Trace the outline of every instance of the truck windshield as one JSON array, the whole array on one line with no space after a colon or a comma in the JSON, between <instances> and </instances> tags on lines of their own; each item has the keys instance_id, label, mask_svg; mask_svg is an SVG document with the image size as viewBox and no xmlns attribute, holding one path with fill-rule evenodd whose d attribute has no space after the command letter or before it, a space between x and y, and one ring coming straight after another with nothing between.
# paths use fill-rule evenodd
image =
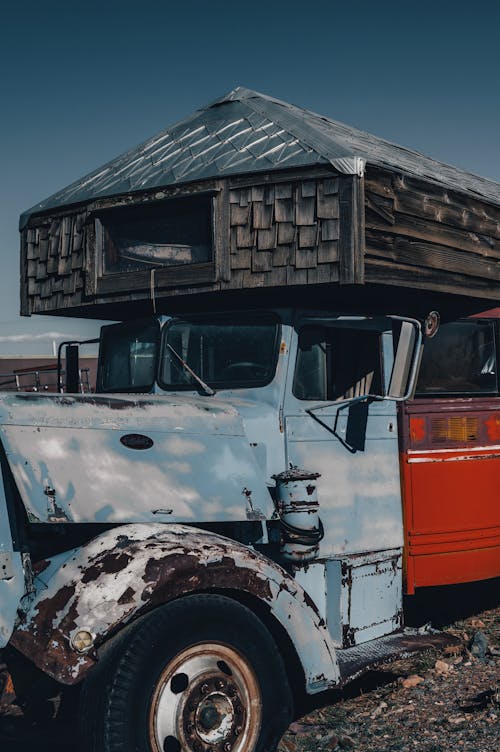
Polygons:
<instances>
[{"instance_id":1,"label":"truck windshield","mask_svg":"<svg viewBox=\"0 0 500 752\"><path fill-rule=\"evenodd\" d=\"M214 389L229 389L262 386L270 382L274 375L278 355L279 325L275 317L269 314L220 316L176 319L164 329L159 376L160 386L170 390L199 390L199 385L173 353L172 348L201 379Z\"/></svg>"},{"instance_id":2,"label":"truck windshield","mask_svg":"<svg viewBox=\"0 0 500 752\"><path fill-rule=\"evenodd\" d=\"M102 392L150 392L155 382L157 358L160 330L158 322L153 319L128 323L110 325L102 328L97 381L97 391Z\"/></svg>"}]
</instances>

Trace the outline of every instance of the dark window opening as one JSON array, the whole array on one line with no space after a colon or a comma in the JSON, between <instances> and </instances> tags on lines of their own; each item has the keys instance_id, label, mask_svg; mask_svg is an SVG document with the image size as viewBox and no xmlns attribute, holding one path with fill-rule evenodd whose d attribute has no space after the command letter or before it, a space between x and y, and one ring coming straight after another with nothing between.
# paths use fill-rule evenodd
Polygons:
<instances>
[{"instance_id":1,"label":"dark window opening","mask_svg":"<svg viewBox=\"0 0 500 752\"><path fill-rule=\"evenodd\" d=\"M109 325L102 328L98 372L98 392L150 392L155 382L159 335L159 323L153 319L148 321Z\"/></svg>"},{"instance_id":2,"label":"dark window opening","mask_svg":"<svg viewBox=\"0 0 500 752\"><path fill-rule=\"evenodd\" d=\"M379 331L315 326L306 326L299 334L298 352L294 376L293 393L299 400L332 401L351 398L371 394L382 394L382 372L381 335Z\"/></svg>"},{"instance_id":3,"label":"dark window opening","mask_svg":"<svg viewBox=\"0 0 500 752\"><path fill-rule=\"evenodd\" d=\"M177 267L207 263L213 261L212 218L212 200L210 196L203 196L175 199L153 204L123 207L106 211L99 215L97 229L101 236L102 260L102 269L104 274L122 273L164 267Z\"/></svg>"},{"instance_id":4,"label":"dark window opening","mask_svg":"<svg viewBox=\"0 0 500 752\"><path fill-rule=\"evenodd\" d=\"M176 319L164 330L160 371L160 385L169 390L198 390L199 386L168 347L172 348L202 380L215 389L245 388L263 386L271 381L274 376L277 361L280 327L275 317L267 314L258 314L250 316L234 315L227 317Z\"/></svg>"},{"instance_id":5,"label":"dark window opening","mask_svg":"<svg viewBox=\"0 0 500 752\"><path fill-rule=\"evenodd\" d=\"M497 339L495 331L495 323L491 321L471 320L445 323L441 325L435 337L425 342L424 349L416 393L420 396L433 395L441 395L498 394Z\"/></svg>"}]
</instances>

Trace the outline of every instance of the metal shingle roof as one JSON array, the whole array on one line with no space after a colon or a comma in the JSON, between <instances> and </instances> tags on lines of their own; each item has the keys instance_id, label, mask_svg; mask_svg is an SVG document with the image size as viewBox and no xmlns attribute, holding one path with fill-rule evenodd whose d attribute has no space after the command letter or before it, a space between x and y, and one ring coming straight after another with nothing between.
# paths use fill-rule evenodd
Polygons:
<instances>
[{"instance_id":1,"label":"metal shingle roof","mask_svg":"<svg viewBox=\"0 0 500 752\"><path fill-rule=\"evenodd\" d=\"M421 177L482 198L494 203L500 203L500 184L473 175L377 137L298 107L238 86L226 95L58 192L33 207L21 216L20 225L24 226L30 215L53 208L93 200L97 198L216 177L320 164L331 164L340 172L357 172L367 163Z\"/></svg>"}]
</instances>

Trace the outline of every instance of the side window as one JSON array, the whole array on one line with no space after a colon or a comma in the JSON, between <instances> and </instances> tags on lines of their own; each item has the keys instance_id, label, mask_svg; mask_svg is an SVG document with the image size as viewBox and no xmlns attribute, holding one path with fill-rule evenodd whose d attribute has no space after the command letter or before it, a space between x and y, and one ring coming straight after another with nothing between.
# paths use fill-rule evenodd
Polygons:
<instances>
[{"instance_id":1,"label":"side window","mask_svg":"<svg viewBox=\"0 0 500 752\"><path fill-rule=\"evenodd\" d=\"M319 401L348 399L366 394L382 394L382 372L381 335L379 331L357 329L314 326L306 326L300 331L298 352L294 376L293 393L298 399Z\"/></svg>"},{"instance_id":2,"label":"side window","mask_svg":"<svg viewBox=\"0 0 500 752\"><path fill-rule=\"evenodd\" d=\"M150 392L155 380L159 333L159 327L157 321L144 321L121 324L115 324L102 327L99 361L98 384L98 391L105 392Z\"/></svg>"},{"instance_id":3,"label":"side window","mask_svg":"<svg viewBox=\"0 0 500 752\"><path fill-rule=\"evenodd\" d=\"M417 396L432 395L447 395L494 394L498 392L499 386L497 367L497 354L495 330L495 324L491 321L477 319L475 320L451 322L442 324L435 337L427 341L425 345L417 388Z\"/></svg>"}]
</instances>

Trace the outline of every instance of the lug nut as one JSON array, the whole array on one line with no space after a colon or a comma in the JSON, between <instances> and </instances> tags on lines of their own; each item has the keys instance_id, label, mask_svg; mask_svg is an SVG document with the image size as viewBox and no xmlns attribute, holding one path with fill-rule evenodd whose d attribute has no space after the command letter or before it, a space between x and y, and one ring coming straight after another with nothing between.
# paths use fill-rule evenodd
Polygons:
<instances>
[{"instance_id":1,"label":"lug nut","mask_svg":"<svg viewBox=\"0 0 500 752\"><path fill-rule=\"evenodd\" d=\"M209 691L209 685L206 683L205 683L201 686L200 690L202 694L207 694Z\"/></svg>"}]
</instances>

